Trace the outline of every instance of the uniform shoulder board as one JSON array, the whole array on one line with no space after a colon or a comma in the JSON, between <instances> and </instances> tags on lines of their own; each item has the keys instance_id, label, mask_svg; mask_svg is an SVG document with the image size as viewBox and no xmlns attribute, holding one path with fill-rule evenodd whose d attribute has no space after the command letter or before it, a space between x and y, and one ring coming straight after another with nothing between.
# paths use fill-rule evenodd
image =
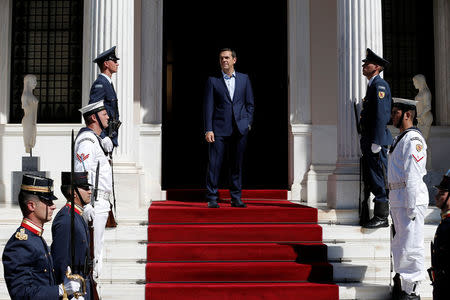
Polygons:
<instances>
[{"instance_id":1,"label":"uniform shoulder board","mask_svg":"<svg viewBox=\"0 0 450 300\"><path fill-rule=\"evenodd\" d=\"M26 240L28 239L28 235L25 233L25 229L23 228L22 227L18 233L17 231L15 235L16 239L21 240Z\"/></svg>"},{"instance_id":2,"label":"uniform shoulder board","mask_svg":"<svg viewBox=\"0 0 450 300\"><path fill-rule=\"evenodd\" d=\"M79 144L83 142L84 141L89 141L93 143L94 143L96 142L92 139L88 137L86 137L82 139L79 141Z\"/></svg>"},{"instance_id":3,"label":"uniform shoulder board","mask_svg":"<svg viewBox=\"0 0 450 300\"><path fill-rule=\"evenodd\" d=\"M95 88L103 88L103 85L101 84L97 84L96 83Z\"/></svg>"}]
</instances>

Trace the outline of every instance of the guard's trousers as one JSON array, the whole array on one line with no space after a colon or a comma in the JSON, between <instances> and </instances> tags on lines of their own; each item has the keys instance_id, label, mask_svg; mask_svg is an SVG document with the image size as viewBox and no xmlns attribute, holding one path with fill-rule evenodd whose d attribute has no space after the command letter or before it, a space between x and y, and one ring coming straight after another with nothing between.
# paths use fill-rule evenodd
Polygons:
<instances>
[{"instance_id":1,"label":"guard's trousers","mask_svg":"<svg viewBox=\"0 0 450 300\"><path fill-rule=\"evenodd\" d=\"M100 276L102 267L102 261L104 240L104 236L105 228L109 213L110 207L110 202L104 199L100 199L95 202L95 216L93 221L94 233L94 255L93 276L95 280Z\"/></svg>"},{"instance_id":2,"label":"guard's trousers","mask_svg":"<svg viewBox=\"0 0 450 300\"><path fill-rule=\"evenodd\" d=\"M424 219L427 207L426 205L416 206L417 212L415 220L410 220L407 214L407 208L401 207L391 207L391 215L394 225L396 233L392 241L392 252L394 263L394 268L395 272L400 274L401 280L402 288L406 293L411 294L414 290L414 285L425 279L425 269L424 264L425 260L424 237Z\"/></svg>"}]
</instances>

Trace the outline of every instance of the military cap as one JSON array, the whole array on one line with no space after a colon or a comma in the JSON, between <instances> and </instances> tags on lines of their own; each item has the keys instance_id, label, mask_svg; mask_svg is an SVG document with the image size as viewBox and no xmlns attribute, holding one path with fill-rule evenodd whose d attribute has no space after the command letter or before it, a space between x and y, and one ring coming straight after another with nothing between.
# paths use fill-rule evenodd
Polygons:
<instances>
[{"instance_id":1,"label":"military cap","mask_svg":"<svg viewBox=\"0 0 450 300\"><path fill-rule=\"evenodd\" d=\"M441 190L450 191L450 168L445 175L444 175L442 180L438 186L434 186L437 188Z\"/></svg>"},{"instance_id":2,"label":"military cap","mask_svg":"<svg viewBox=\"0 0 450 300\"><path fill-rule=\"evenodd\" d=\"M88 172L74 172L74 186L87 187L92 185L88 182ZM71 172L61 172L61 185L71 185Z\"/></svg>"},{"instance_id":3,"label":"military cap","mask_svg":"<svg viewBox=\"0 0 450 300\"><path fill-rule=\"evenodd\" d=\"M417 105L418 101L400 98L395 98L393 97L392 99L393 103L393 107L397 107L399 109L403 111L415 110Z\"/></svg>"},{"instance_id":4,"label":"military cap","mask_svg":"<svg viewBox=\"0 0 450 300\"><path fill-rule=\"evenodd\" d=\"M113 46L113 47L103 52L96 57L93 61L94 63L101 64L106 61L110 60L115 61L119 60L119 59L116 55L116 46Z\"/></svg>"},{"instance_id":5,"label":"military cap","mask_svg":"<svg viewBox=\"0 0 450 300\"><path fill-rule=\"evenodd\" d=\"M78 110L82 113L83 116L87 116L91 115L95 113L106 109L104 105L104 100L103 100L89 104L85 106Z\"/></svg>"},{"instance_id":6,"label":"military cap","mask_svg":"<svg viewBox=\"0 0 450 300\"><path fill-rule=\"evenodd\" d=\"M40 198L49 201L59 199L53 195L53 180L49 178L28 174L24 174L22 180L21 191L27 193L31 194L36 195Z\"/></svg>"},{"instance_id":7,"label":"military cap","mask_svg":"<svg viewBox=\"0 0 450 300\"><path fill-rule=\"evenodd\" d=\"M366 53L366 58L361 61L366 62L367 62L376 64L383 67L387 67L389 65L389 61L388 61L374 53L370 48L367 48Z\"/></svg>"}]
</instances>

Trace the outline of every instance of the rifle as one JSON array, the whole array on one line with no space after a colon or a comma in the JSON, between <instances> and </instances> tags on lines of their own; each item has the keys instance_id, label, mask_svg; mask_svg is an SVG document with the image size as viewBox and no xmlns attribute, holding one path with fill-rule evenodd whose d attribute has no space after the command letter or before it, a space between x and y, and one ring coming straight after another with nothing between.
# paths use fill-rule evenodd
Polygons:
<instances>
[{"instance_id":1,"label":"rifle","mask_svg":"<svg viewBox=\"0 0 450 300\"><path fill-rule=\"evenodd\" d=\"M70 242L71 262L70 266L72 270L75 265L75 209L74 194L75 190L74 177L74 152L75 154L74 147L75 143L74 138L74 131L72 128L71 139L71 185L70 202L71 206L70 211L70 216L71 220L70 227L70 235L71 237ZM66 273L66 278L73 280L79 280L83 288L78 292L74 293L75 298L86 295L86 287L84 278L78 274L71 274L68 270ZM68 296L65 291L63 294L63 300L68 300Z\"/></svg>"},{"instance_id":2,"label":"rifle","mask_svg":"<svg viewBox=\"0 0 450 300\"><path fill-rule=\"evenodd\" d=\"M368 201L370 194L367 184L364 179L365 178L364 171L364 160L362 155L359 160L360 164L359 165L359 193L358 210L360 221L361 226L368 222L370 218L369 217L369 205ZM360 136L362 131L361 126L359 120L359 115L356 102L356 98L353 103L354 117L355 115L356 130ZM362 191L361 189L361 185L364 181L364 198L362 201L361 196Z\"/></svg>"},{"instance_id":3,"label":"rifle","mask_svg":"<svg viewBox=\"0 0 450 300\"><path fill-rule=\"evenodd\" d=\"M91 260L94 260L95 256L94 247L94 229L93 222L92 220L88 222L89 231L90 235L90 256ZM97 163L95 181L94 186L94 190L91 199L91 203L92 207L94 207L98 192L99 172L100 166L100 162ZM93 300L99 300L99 295L97 289L97 284L93 278L92 274L92 270L90 273L91 285Z\"/></svg>"}]
</instances>

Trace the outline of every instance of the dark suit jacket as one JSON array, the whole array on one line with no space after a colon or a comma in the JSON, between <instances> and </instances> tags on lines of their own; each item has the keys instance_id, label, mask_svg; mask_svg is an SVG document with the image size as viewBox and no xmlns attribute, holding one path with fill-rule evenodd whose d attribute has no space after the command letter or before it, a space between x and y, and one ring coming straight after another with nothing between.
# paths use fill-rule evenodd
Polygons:
<instances>
[{"instance_id":1,"label":"dark suit jacket","mask_svg":"<svg viewBox=\"0 0 450 300\"><path fill-rule=\"evenodd\" d=\"M204 128L205 132L209 131L213 131L216 136L230 136L233 131L233 122L234 120L240 133L243 134L247 133L253 121L254 103L254 99L251 84L248 75L237 72L235 74L235 90L232 100L230 96L221 72L217 77L209 77L206 85L204 99Z\"/></svg>"},{"instance_id":2,"label":"dark suit jacket","mask_svg":"<svg viewBox=\"0 0 450 300\"><path fill-rule=\"evenodd\" d=\"M391 114L391 104L392 102L390 88L387 82L377 75L370 86L366 91L366 95L363 101L363 108L360 121L362 131L361 133L362 139L369 143L374 143L378 145L384 146L392 144L392 136L387 127Z\"/></svg>"}]
</instances>

